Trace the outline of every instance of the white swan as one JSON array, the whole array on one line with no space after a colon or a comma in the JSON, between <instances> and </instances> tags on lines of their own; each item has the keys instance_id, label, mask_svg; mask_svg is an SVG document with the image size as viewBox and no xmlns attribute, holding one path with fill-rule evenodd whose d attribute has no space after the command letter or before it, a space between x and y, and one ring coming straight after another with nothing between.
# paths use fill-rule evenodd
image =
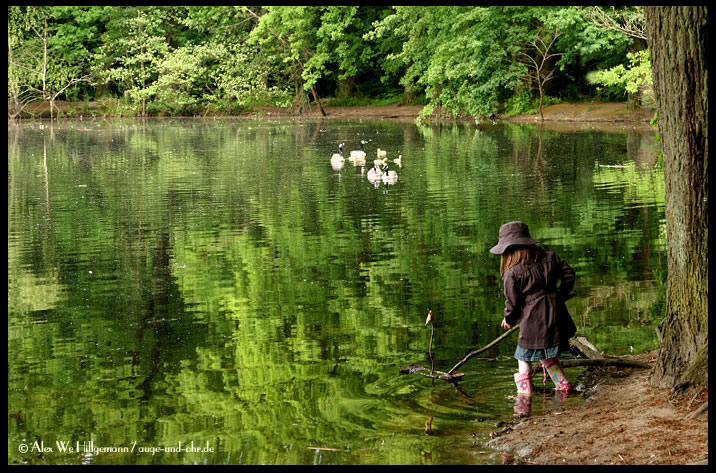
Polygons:
<instances>
[{"instance_id":1,"label":"white swan","mask_svg":"<svg viewBox=\"0 0 716 473\"><path fill-rule=\"evenodd\" d=\"M378 166L376 165L368 171L367 176L368 181L372 183L376 183L376 182L381 180L383 174L383 170Z\"/></svg>"},{"instance_id":2,"label":"white swan","mask_svg":"<svg viewBox=\"0 0 716 473\"><path fill-rule=\"evenodd\" d=\"M398 176L396 171L391 170L387 170L387 166L384 172L381 177L382 180L384 184L395 184L398 180Z\"/></svg>"},{"instance_id":3,"label":"white swan","mask_svg":"<svg viewBox=\"0 0 716 473\"><path fill-rule=\"evenodd\" d=\"M339 143L339 153L334 153L331 157L330 161L331 165L334 170L339 171L344 167L345 159L342 154L343 148L344 143Z\"/></svg>"},{"instance_id":4,"label":"white swan","mask_svg":"<svg viewBox=\"0 0 716 473\"><path fill-rule=\"evenodd\" d=\"M363 140L361 140L361 149L359 150L351 150L350 153L350 157L354 159L365 159L366 155L365 151L364 150L364 145L368 143L367 141Z\"/></svg>"},{"instance_id":5,"label":"white swan","mask_svg":"<svg viewBox=\"0 0 716 473\"><path fill-rule=\"evenodd\" d=\"M356 157L352 155L347 159L355 166L365 166L366 162L365 156L360 157Z\"/></svg>"}]
</instances>

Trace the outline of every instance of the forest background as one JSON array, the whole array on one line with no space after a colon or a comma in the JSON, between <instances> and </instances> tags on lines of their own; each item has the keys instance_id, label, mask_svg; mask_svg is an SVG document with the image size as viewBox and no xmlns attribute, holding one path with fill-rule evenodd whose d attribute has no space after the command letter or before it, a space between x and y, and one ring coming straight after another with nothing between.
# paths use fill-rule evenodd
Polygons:
<instances>
[{"instance_id":1,"label":"forest background","mask_svg":"<svg viewBox=\"0 0 716 473\"><path fill-rule=\"evenodd\" d=\"M299 114L312 107L361 105L408 104L424 105L418 120L433 118L469 118L479 121L488 117L540 113L544 105L564 102L625 101L630 108L653 104L643 7L517 6L69 6L8 6L8 118L34 116L38 104L49 105L51 116L167 116L238 115L258 105L279 105ZM57 100L75 105L55 111Z\"/></svg>"}]
</instances>

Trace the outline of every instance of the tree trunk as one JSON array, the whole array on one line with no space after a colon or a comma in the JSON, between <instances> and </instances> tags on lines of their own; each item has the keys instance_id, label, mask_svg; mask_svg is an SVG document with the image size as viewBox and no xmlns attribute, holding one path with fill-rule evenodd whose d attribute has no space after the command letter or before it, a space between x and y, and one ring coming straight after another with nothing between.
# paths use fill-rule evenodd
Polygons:
<instances>
[{"instance_id":1,"label":"tree trunk","mask_svg":"<svg viewBox=\"0 0 716 473\"><path fill-rule=\"evenodd\" d=\"M336 85L336 98L350 98L354 96L356 88L356 83L354 78L338 79Z\"/></svg>"},{"instance_id":2,"label":"tree trunk","mask_svg":"<svg viewBox=\"0 0 716 473\"><path fill-rule=\"evenodd\" d=\"M314 99L318 105L320 111L323 117L326 117L327 115L321 103L317 93L314 86L312 85L310 90L314 98Z\"/></svg>"},{"instance_id":3,"label":"tree trunk","mask_svg":"<svg viewBox=\"0 0 716 473\"><path fill-rule=\"evenodd\" d=\"M665 210L668 245L668 275L666 293L666 315L660 327L661 348L651 380L654 385L672 387L683 383L703 384L707 382L708 358L708 216L707 132L708 128L707 6L660 6L645 8L648 38L658 116L658 128L661 141L665 180Z\"/></svg>"},{"instance_id":4,"label":"tree trunk","mask_svg":"<svg viewBox=\"0 0 716 473\"><path fill-rule=\"evenodd\" d=\"M537 82L538 80L539 92L539 98L538 109L542 123L544 121L543 110L543 90L542 83L538 75ZM538 73L539 75L539 70Z\"/></svg>"},{"instance_id":5,"label":"tree trunk","mask_svg":"<svg viewBox=\"0 0 716 473\"><path fill-rule=\"evenodd\" d=\"M405 105L414 103L416 97L415 90L415 86L411 80L409 83L404 86L403 94L401 100L400 105Z\"/></svg>"},{"instance_id":6,"label":"tree trunk","mask_svg":"<svg viewBox=\"0 0 716 473\"><path fill-rule=\"evenodd\" d=\"M306 96L302 81L297 73L293 73L293 77L295 89L295 97L293 109L293 112L299 114L303 114L304 104L306 100Z\"/></svg>"}]
</instances>

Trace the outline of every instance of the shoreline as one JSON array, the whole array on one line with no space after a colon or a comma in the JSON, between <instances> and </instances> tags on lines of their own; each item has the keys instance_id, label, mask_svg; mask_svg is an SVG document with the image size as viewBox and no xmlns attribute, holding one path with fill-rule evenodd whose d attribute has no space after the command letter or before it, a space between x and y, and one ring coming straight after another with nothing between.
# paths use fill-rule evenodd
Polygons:
<instances>
[{"instance_id":1,"label":"shoreline","mask_svg":"<svg viewBox=\"0 0 716 473\"><path fill-rule=\"evenodd\" d=\"M164 116L141 117L130 115L115 115L98 112L99 106L93 102L80 112L81 103L55 102L55 114L62 113L61 119L72 119L89 120L101 118L196 118L209 119L232 118L320 120L385 120L403 122L414 122L422 109L422 105L397 105L336 107L323 107L328 116L322 116L318 108L313 105L307 113L299 115L292 113L290 109L273 106L256 106L244 113L237 115L205 115L168 117ZM600 128L618 126L634 128L652 129L650 122L654 114L654 110L645 106L637 110L626 110L626 102L586 102L582 103L565 103L546 106L543 110L544 121L541 121L539 115L520 115L509 117L498 116L491 120L485 120L480 123L510 123L543 125L555 131L578 127ZM49 118L49 104L43 103L27 109L33 112L32 117L24 116L17 121L45 120ZM454 117L439 116L425 119L425 125L452 123L475 123L471 117Z\"/></svg>"},{"instance_id":2,"label":"shoreline","mask_svg":"<svg viewBox=\"0 0 716 473\"><path fill-rule=\"evenodd\" d=\"M495 450L504 464L528 464L551 465L568 464L611 465L708 464L708 414L699 409L708 403L708 388L698 388L685 392L675 392L670 389L651 386L649 380L651 369L605 367L593 369L581 393L573 392L570 396L584 395L585 401L573 406L558 406L540 416L515 418L500 430L492 433L484 446ZM654 364L657 351L622 358Z\"/></svg>"}]
</instances>

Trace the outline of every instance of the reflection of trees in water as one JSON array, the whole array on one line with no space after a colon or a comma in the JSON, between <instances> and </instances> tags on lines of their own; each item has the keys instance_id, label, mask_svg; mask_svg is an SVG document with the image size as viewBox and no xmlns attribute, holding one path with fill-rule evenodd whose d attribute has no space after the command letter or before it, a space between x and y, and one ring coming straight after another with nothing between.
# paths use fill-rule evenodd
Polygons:
<instances>
[{"instance_id":1,"label":"reflection of trees in water","mask_svg":"<svg viewBox=\"0 0 716 473\"><path fill-rule=\"evenodd\" d=\"M658 281L620 281L617 285L592 287L586 297L575 297L569 302L570 310L578 326L578 332L587 336L591 341L595 342L600 350L607 353L620 354L636 350L640 352L657 348L656 326L663 317L665 292L663 287Z\"/></svg>"},{"instance_id":2,"label":"reflection of trees in water","mask_svg":"<svg viewBox=\"0 0 716 473\"><path fill-rule=\"evenodd\" d=\"M424 423L436 401L410 385L393 386L384 379L391 366L424 360L430 333L418 329L427 306L444 316L445 324L436 327L432 348L437 369L498 336L502 296L495 261L487 252L501 223L520 214L537 237L547 240L567 261L579 263L579 286L590 296L571 300L575 322L597 334L614 333L614 327L651 323L650 304L657 304L660 287L646 281L661 264L657 243L660 206L652 181L633 169L594 169L595 150L613 162L638 148L648 163L647 140L624 146L624 135L552 132L548 128L443 126L426 129L405 124L333 126L321 134L315 124L255 123L208 126L201 121L148 123L88 132L56 130L44 170L42 140L17 147L36 154L33 162L9 156L8 218L26 211L28 220L12 218L8 229L34 242L33 266L9 245L8 276L22 270L40 277L44 268L61 268L52 279L58 283L48 304L72 311L79 342L57 356L68 363L82 358L84 371L72 374L74 388L89 400L108 399L105 405L82 411L83 421L120 445L121 435L141 428L144 437L171 442L194 433L219 439L225 455L260 463L262 455L304 462L311 457L283 447L301 438L339 440L364 436L379 443L383 428L414 429ZM391 194L371 193L357 173L338 182L326 161L338 140L371 136L372 144L404 156L400 185ZM54 345L59 322L33 326L35 334L9 355L9 369L16 374L16 363L38 363L33 343ZM72 260L100 263L113 278L88 280ZM62 390L67 376L59 363L47 389ZM485 403L482 385L466 390L475 402ZM117 366L96 376L100 366L94 357ZM57 396L52 407L58 413L70 402ZM77 244L78 235L92 234L91 245ZM447 400L465 397L448 386ZM435 433L449 423L435 416ZM84 138L101 147L87 153ZM112 431L102 430L105 418L113 418ZM53 226L44 224L48 202ZM62 207L80 204L80 214ZM489 353L491 359L506 354L498 349ZM19 295L9 287L9 301Z\"/></svg>"},{"instance_id":3,"label":"reflection of trees in water","mask_svg":"<svg viewBox=\"0 0 716 473\"><path fill-rule=\"evenodd\" d=\"M653 323L659 320L660 314L652 312L651 307L663 297L663 290L655 281L623 281L617 285L592 287L588 296L584 298L576 311L582 326L589 326L596 325L599 321L593 319L592 312L619 312L625 322Z\"/></svg>"}]
</instances>

